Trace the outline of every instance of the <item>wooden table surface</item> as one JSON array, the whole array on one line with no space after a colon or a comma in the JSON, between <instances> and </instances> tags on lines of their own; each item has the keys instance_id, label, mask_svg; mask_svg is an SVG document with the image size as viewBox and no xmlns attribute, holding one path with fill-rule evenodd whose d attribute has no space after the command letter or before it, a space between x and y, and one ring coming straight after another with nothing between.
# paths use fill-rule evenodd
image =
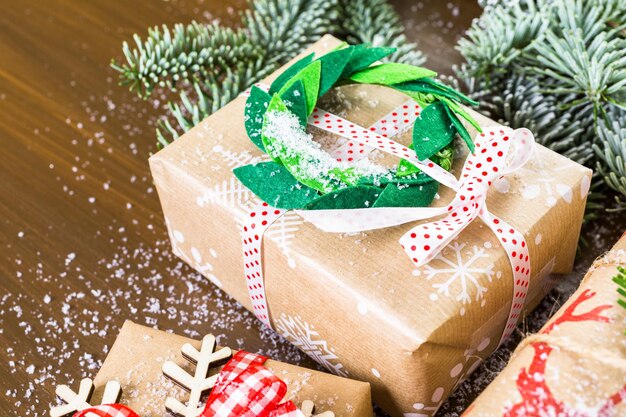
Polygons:
<instances>
[{"instance_id":1,"label":"wooden table surface","mask_svg":"<svg viewBox=\"0 0 626 417\"><path fill-rule=\"evenodd\" d=\"M165 97L154 97L145 103L117 85L117 75L109 66L111 57L121 58L121 42L136 33L145 34L147 26L218 18L227 24L236 24L245 1L75 0L2 0L0 19L0 136L2 147L0 163L0 234L2 251L0 289L0 415L43 416L54 399L54 386L95 374L125 319L196 337L210 330L218 334L220 343L262 352L276 358L314 367L313 363L277 336L260 330L259 323L237 304L171 254L156 192L153 187L146 159L156 150L154 128L157 117L164 113ZM419 40L421 49L430 55L429 67L446 72L460 57L450 46L480 10L473 2L431 2L396 1L412 39ZM579 265L579 270L620 235L617 227L588 226L594 242Z\"/></svg>"}]
</instances>

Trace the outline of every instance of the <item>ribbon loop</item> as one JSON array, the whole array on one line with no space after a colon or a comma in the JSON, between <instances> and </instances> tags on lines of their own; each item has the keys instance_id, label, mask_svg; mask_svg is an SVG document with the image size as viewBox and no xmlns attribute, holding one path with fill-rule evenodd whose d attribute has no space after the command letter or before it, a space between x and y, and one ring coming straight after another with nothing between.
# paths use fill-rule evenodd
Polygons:
<instances>
[{"instance_id":1,"label":"ribbon loop","mask_svg":"<svg viewBox=\"0 0 626 417\"><path fill-rule=\"evenodd\" d=\"M239 350L223 368L218 377L216 384L207 401L202 417L302 417L302 414L291 401L281 403L287 392L287 387L285 383L268 369L262 366L266 359L262 356Z\"/></svg>"}]
</instances>

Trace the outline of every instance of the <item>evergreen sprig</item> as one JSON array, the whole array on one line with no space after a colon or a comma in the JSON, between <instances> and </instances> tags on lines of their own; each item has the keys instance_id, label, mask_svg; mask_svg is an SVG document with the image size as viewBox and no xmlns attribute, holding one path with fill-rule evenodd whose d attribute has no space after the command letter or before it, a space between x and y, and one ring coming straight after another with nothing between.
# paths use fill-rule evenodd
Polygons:
<instances>
[{"instance_id":1,"label":"evergreen sprig","mask_svg":"<svg viewBox=\"0 0 626 417\"><path fill-rule=\"evenodd\" d=\"M497 120L515 127L527 126L531 128L541 143L591 168L599 167L602 181L593 181L594 198L601 198L612 189L623 196L617 200L619 207L626 208L626 167L624 147L622 143L626 101L626 3L622 0L520 0L513 2L501 0L483 0L485 11L474 23L457 47L467 62L455 71L459 80L469 92L471 97L481 102L481 110ZM622 128L615 127L615 120Z\"/></svg>"},{"instance_id":2,"label":"evergreen sprig","mask_svg":"<svg viewBox=\"0 0 626 417\"><path fill-rule=\"evenodd\" d=\"M626 115L622 115L621 120L614 120L612 124L607 126L603 120L598 130L599 138L599 142L593 146L598 158L597 167L598 171L607 185L622 196L626 196ZM621 209L626 209L626 201L618 196L616 196L617 207Z\"/></svg>"},{"instance_id":3,"label":"evergreen sprig","mask_svg":"<svg viewBox=\"0 0 626 417\"><path fill-rule=\"evenodd\" d=\"M112 62L112 67L120 73L120 83L145 99L156 90L167 92L177 91L180 100L169 103L170 117L162 118L157 129L157 140L163 147L233 99L254 83L268 75L326 33L331 33L355 43L369 42L375 45L387 45L397 47L399 51L388 59L417 65L424 61L423 56L406 38L398 16L386 0L258 0L249 2L249 9L242 14L242 28L232 29L215 24L192 23L187 25L178 24L172 30L166 26L150 29L145 39L135 35L133 49L125 42L123 48L126 63Z\"/></svg>"},{"instance_id":4,"label":"evergreen sprig","mask_svg":"<svg viewBox=\"0 0 626 417\"><path fill-rule=\"evenodd\" d=\"M150 28L145 41L137 35L134 36L135 47L131 49L129 43L124 41L122 49L126 60L125 64L112 63L113 68L121 73L121 83L145 99L157 87L165 87L174 90L178 82L189 81L196 81L213 77L218 78L234 66L248 64L257 60L262 55L258 47L250 42L241 30L234 30L213 24L201 24L194 21L187 25L178 24L171 30L166 26Z\"/></svg>"}]
</instances>

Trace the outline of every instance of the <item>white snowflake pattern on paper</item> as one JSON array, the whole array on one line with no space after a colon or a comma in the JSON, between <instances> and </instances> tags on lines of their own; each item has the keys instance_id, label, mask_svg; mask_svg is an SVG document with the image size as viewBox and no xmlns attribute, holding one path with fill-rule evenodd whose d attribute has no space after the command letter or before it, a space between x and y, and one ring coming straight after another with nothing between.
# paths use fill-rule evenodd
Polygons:
<instances>
[{"instance_id":1,"label":"white snowflake pattern on paper","mask_svg":"<svg viewBox=\"0 0 626 417\"><path fill-rule=\"evenodd\" d=\"M240 152L236 152L229 150L225 148L221 145L216 145L212 148L212 152L220 157L221 160L226 163L227 167L232 169L249 164L255 162L259 162L264 159L269 159L264 157L259 157L253 156L250 152L246 151Z\"/></svg>"},{"instance_id":2,"label":"white snowflake pattern on paper","mask_svg":"<svg viewBox=\"0 0 626 417\"><path fill-rule=\"evenodd\" d=\"M319 334L312 325L302 320L299 316L293 317L289 315L281 314L280 318L277 319L275 325L276 331L309 356L318 363L334 374L345 377L348 373L340 362L333 349L329 347L326 341L321 339Z\"/></svg>"},{"instance_id":3,"label":"white snowflake pattern on paper","mask_svg":"<svg viewBox=\"0 0 626 417\"><path fill-rule=\"evenodd\" d=\"M237 210L236 215L236 220L240 228L242 228L250 213L261 201L234 176L210 188L201 195L197 197L196 202L201 208L210 205L220 205ZM277 244L281 252L287 259L288 265L292 268L296 267L295 259L291 255L291 242L303 221L301 217L293 212L288 212L282 216L265 232L265 236ZM225 164L230 169L252 163L269 160L268 156L256 157L246 151L239 153L226 149L220 145L216 145L212 150L214 154L218 155Z\"/></svg>"},{"instance_id":4,"label":"white snowflake pattern on paper","mask_svg":"<svg viewBox=\"0 0 626 417\"><path fill-rule=\"evenodd\" d=\"M172 228L169 220L165 218L166 227L170 238L173 253L206 277L218 287L222 287L222 283L217 276L213 274L214 267L211 263L203 259L201 252L193 245L190 249L190 257L183 248L185 241L184 234L180 231ZM210 257L217 258L217 251L210 247L209 251Z\"/></svg>"},{"instance_id":5,"label":"white snowflake pattern on paper","mask_svg":"<svg viewBox=\"0 0 626 417\"><path fill-rule=\"evenodd\" d=\"M254 194L236 178L232 176L229 180L225 180L221 183L207 190L201 195L197 197L196 202L201 208L209 204L217 204L232 208L244 207L245 203L254 197Z\"/></svg>"},{"instance_id":6,"label":"white snowflake pattern on paper","mask_svg":"<svg viewBox=\"0 0 626 417\"><path fill-rule=\"evenodd\" d=\"M562 175L561 172L572 168L572 165L566 165L554 167L549 167L545 166L541 163L533 161L534 166L521 168L521 172L525 171L529 174L524 176L525 182L521 189L521 194L524 199L531 200L544 196L547 206L552 207L557 203L559 198L562 198L566 203L570 204L573 199L573 190L570 186L559 181ZM534 182L530 182L530 178L535 178Z\"/></svg>"},{"instance_id":7,"label":"white snowflake pattern on paper","mask_svg":"<svg viewBox=\"0 0 626 417\"><path fill-rule=\"evenodd\" d=\"M475 289L475 301L482 299L487 291L487 287L481 284L481 280L486 279L491 282L494 276L500 278L501 272L495 272L493 262L483 266L479 265L484 258L488 260L489 256L485 249L474 245L470 251L464 251L466 244L453 242L431 261L423 267L414 271L415 276L424 275L426 279L430 281L442 278L431 286L438 292L431 294L430 298L434 301L439 298L438 293L451 297L452 287L460 287L457 294L455 294L455 299L466 304L472 303L471 290Z\"/></svg>"}]
</instances>

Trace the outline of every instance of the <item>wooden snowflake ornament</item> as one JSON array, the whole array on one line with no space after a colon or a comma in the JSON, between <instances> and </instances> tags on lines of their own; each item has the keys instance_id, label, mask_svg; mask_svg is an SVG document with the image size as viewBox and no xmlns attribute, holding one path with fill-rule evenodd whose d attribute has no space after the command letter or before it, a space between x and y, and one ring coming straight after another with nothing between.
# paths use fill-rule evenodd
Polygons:
<instances>
[{"instance_id":1,"label":"wooden snowflake ornament","mask_svg":"<svg viewBox=\"0 0 626 417\"><path fill-rule=\"evenodd\" d=\"M181 349L183 357L197 366L193 376L172 361L168 361L163 364L162 370L166 377L190 392L189 398L186 405L174 398L168 397L165 404L166 408L171 412L184 417L198 417L202 412L204 407L200 405L202 394L211 389L215 385L218 375L208 376L210 364L227 358L231 356L232 352L230 348L222 348L215 352L215 337L209 334L203 338L201 348L199 351L188 343L184 344Z\"/></svg>"},{"instance_id":2,"label":"wooden snowflake ornament","mask_svg":"<svg viewBox=\"0 0 626 417\"><path fill-rule=\"evenodd\" d=\"M314 408L314 404L313 401L308 400L304 400L302 404L300 409L302 413L306 417L335 417L335 414L331 411L322 412L322 413L313 415Z\"/></svg>"},{"instance_id":3,"label":"wooden snowflake ornament","mask_svg":"<svg viewBox=\"0 0 626 417\"><path fill-rule=\"evenodd\" d=\"M182 368L173 361L164 362L162 369L165 376L183 388L190 392L186 405L171 396L166 399L165 406L168 411L183 417L199 417L206 407L200 402L203 394L215 387L219 374L208 376L211 365L228 358L232 356L233 352L230 348L224 348L214 351L216 344L215 336L209 334L203 338L200 350L198 350L188 343L184 344L181 349L182 356L190 362L197 366L193 375ZM302 403L300 410L304 417L335 417L335 413L328 411L318 414L313 414L314 408L314 402L307 400Z\"/></svg>"},{"instance_id":4,"label":"wooden snowflake ornament","mask_svg":"<svg viewBox=\"0 0 626 417\"><path fill-rule=\"evenodd\" d=\"M71 388L66 385L59 385L55 392L57 396L63 400L66 404L53 407L50 410L50 417L61 417L70 415L79 411L85 410L93 406L90 401L94 391L94 386L93 381L89 378L84 378L80 383L78 392L74 392ZM100 404L112 404L117 402L121 395L121 385L116 381L109 381L106 385Z\"/></svg>"}]
</instances>

